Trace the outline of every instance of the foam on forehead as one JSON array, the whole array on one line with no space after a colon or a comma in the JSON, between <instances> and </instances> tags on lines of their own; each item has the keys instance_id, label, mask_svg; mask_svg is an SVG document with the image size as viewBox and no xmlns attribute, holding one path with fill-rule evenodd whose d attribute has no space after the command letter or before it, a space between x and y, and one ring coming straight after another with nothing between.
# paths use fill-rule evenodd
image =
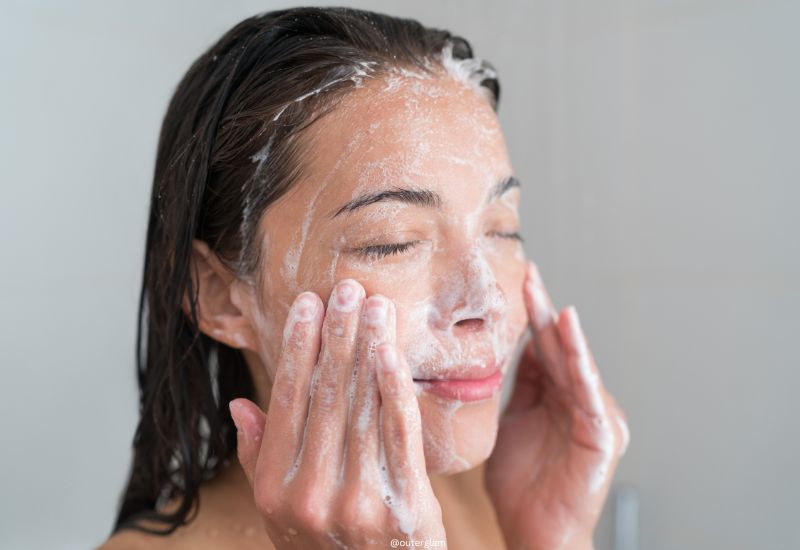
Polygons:
<instances>
[{"instance_id":1,"label":"foam on forehead","mask_svg":"<svg viewBox=\"0 0 800 550\"><path fill-rule=\"evenodd\" d=\"M450 75L472 88L477 92L483 95L494 105L496 101L491 91L480 83L487 79L496 79L497 75L496 71L480 58L476 57L461 59L453 56L453 43L449 41L442 51L440 61L442 65Z\"/></svg>"}]
</instances>

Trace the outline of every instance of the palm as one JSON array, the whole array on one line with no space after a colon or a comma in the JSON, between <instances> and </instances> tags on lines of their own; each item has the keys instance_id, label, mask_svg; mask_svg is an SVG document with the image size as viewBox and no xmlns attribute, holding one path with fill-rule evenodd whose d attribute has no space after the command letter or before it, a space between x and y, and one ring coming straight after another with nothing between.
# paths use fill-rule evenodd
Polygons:
<instances>
[{"instance_id":1,"label":"palm","mask_svg":"<svg viewBox=\"0 0 800 550\"><path fill-rule=\"evenodd\" d=\"M507 540L514 545L523 545L531 549L560 547L583 540L589 541L609 488L610 481L621 447L625 446L624 419L613 398L603 389L579 326L573 308L566 308L559 317L544 315L540 309L551 307L543 291L537 298L528 295L534 335L519 364L514 395L501 420L495 449L487 464L486 477L487 485Z\"/></svg>"}]
</instances>

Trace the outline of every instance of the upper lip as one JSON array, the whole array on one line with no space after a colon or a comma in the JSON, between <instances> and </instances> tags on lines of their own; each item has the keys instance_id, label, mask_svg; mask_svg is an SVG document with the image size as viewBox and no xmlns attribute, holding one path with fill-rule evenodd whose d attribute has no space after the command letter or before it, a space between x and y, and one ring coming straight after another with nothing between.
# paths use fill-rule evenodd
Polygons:
<instances>
[{"instance_id":1,"label":"upper lip","mask_svg":"<svg viewBox=\"0 0 800 550\"><path fill-rule=\"evenodd\" d=\"M478 361L472 361L466 364L456 365L446 368L439 372L428 375L422 374L418 376L414 376L414 380L419 381L450 380L474 380L483 379L493 375L500 369L500 365L493 358L488 360Z\"/></svg>"}]
</instances>

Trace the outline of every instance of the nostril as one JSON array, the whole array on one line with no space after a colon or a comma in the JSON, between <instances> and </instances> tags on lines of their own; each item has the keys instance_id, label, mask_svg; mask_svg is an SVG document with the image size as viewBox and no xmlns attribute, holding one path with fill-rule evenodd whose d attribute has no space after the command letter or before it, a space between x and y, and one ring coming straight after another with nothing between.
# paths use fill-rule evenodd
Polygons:
<instances>
[{"instance_id":1,"label":"nostril","mask_svg":"<svg viewBox=\"0 0 800 550\"><path fill-rule=\"evenodd\" d=\"M477 318L470 318L461 320L455 323L455 326L465 330L471 331L475 331L481 329L484 323L483 319Z\"/></svg>"}]
</instances>

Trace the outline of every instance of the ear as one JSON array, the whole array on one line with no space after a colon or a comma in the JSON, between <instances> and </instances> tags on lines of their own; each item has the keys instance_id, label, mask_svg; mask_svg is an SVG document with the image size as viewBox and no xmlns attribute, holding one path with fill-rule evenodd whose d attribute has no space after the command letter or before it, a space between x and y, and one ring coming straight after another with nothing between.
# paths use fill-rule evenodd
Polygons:
<instances>
[{"instance_id":1,"label":"ear","mask_svg":"<svg viewBox=\"0 0 800 550\"><path fill-rule=\"evenodd\" d=\"M241 283L208 246L203 240L194 239L192 245L192 253L190 261L190 275L192 279L193 290L196 296L196 312L200 331L214 339L234 348L256 350L253 326L250 316L251 312L241 308ZM190 296L188 287L183 298L182 308L187 317L191 318Z\"/></svg>"}]
</instances>

